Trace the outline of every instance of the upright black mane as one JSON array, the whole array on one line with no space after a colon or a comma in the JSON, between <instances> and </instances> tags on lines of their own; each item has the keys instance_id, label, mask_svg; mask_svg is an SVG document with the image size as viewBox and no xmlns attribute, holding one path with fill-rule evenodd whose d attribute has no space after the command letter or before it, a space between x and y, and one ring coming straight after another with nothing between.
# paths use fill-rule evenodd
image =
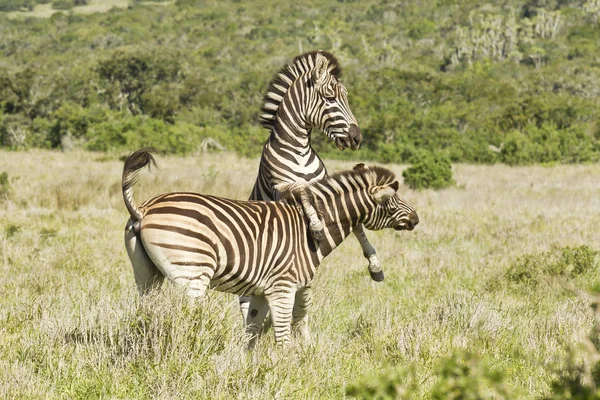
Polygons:
<instances>
[{"instance_id":1,"label":"upright black mane","mask_svg":"<svg viewBox=\"0 0 600 400\"><path fill-rule=\"evenodd\" d=\"M366 166L363 164L358 164L351 170L343 171L327 176L320 180L314 182L315 184L333 182L343 182L349 178L362 180L367 186L380 186L389 184L396 180L395 174L391 171L385 168L377 166Z\"/></svg>"},{"instance_id":2,"label":"upright black mane","mask_svg":"<svg viewBox=\"0 0 600 400\"><path fill-rule=\"evenodd\" d=\"M328 72L339 79L341 76L341 68L338 61L331 53L324 51L311 51L295 57L291 63L285 65L274 77L271 81L264 97L264 103L261 109L260 121L263 126L271 131L276 121L276 115L284 95L295 80L302 75L311 70L315 67L315 61L318 53L326 57L329 63Z\"/></svg>"}]
</instances>

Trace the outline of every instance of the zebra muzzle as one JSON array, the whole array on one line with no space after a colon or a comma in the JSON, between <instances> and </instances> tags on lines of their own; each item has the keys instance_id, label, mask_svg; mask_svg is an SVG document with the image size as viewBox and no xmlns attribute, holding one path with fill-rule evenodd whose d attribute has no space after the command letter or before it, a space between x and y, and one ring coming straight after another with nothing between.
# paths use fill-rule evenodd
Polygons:
<instances>
[{"instance_id":1,"label":"zebra muzzle","mask_svg":"<svg viewBox=\"0 0 600 400\"><path fill-rule=\"evenodd\" d=\"M359 128L356 124L351 124L348 131L349 147L353 150L357 150L360 146L362 142L362 134Z\"/></svg>"}]
</instances>

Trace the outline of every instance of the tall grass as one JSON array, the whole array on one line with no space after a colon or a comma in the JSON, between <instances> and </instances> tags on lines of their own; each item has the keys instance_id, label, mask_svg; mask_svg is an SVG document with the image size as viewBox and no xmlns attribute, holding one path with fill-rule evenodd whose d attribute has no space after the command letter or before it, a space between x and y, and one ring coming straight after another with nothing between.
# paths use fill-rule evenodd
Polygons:
<instances>
[{"instance_id":1,"label":"tall grass","mask_svg":"<svg viewBox=\"0 0 600 400\"><path fill-rule=\"evenodd\" d=\"M600 198L599 165L512 168L505 166L453 166L456 186L442 191L413 191L401 185L401 193L418 211L421 221L415 232L368 232L386 269L386 280L379 284L371 282L358 244L351 238L325 260L315 279L315 299L310 321L314 341L307 346L296 340L289 348L276 348L271 330L259 341L255 351L246 352L236 296L215 292L194 305L170 285L144 299L138 298L130 265L123 246L122 231L128 215L122 203L120 184L122 163L114 154L39 152L0 152L0 169L11 178L11 194L0 206L0 398L290 398L344 398L346 388L374 374L413 365L418 395L426 397L435 384L440 362L463 350L477 355L491 371L502 371L506 384L518 399L548 395L565 353L587 335L594 324L585 303L563 287L565 282L582 291L600 283L597 255L574 273L547 273L544 266L536 270L536 285L525 284L509 272L524 266L523 259L543 262L563 259L561 249L587 245L592 252L600 247ZM227 153L183 158L159 156L160 170L142 174L135 195L138 201L165 191L188 190L246 199L254 182L259 160L240 159ZM350 163L327 161L330 172L350 167ZM400 178L404 167L390 164Z\"/></svg>"}]
</instances>

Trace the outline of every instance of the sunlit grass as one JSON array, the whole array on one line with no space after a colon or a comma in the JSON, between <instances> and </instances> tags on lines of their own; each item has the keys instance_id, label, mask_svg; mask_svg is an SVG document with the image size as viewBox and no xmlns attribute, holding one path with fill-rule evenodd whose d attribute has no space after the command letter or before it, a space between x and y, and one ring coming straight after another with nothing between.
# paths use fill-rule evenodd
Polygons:
<instances>
[{"instance_id":1,"label":"sunlit grass","mask_svg":"<svg viewBox=\"0 0 600 400\"><path fill-rule=\"evenodd\" d=\"M25 10L8 12L7 14L9 18L23 18L27 17L48 18L57 12L81 14L88 14L102 12L106 12L114 8L127 8L132 1L130 0L88 0L88 5L75 6L68 10L57 10L52 7L52 1L45 4L36 4L31 11ZM143 1L140 3L153 6L165 6L172 3L171 1L154 2L152 1Z\"/></svg>"},{"instance_id":2,"label":"sunlit grass","mask_svg":"<svg viewBox=\"0 0 600 400\"><path fill-rule=\"evenodd\" d=\"M402 196L417 209L421 222L413 232L367 232L385 267L386 280L378 285L370 280L358 243L351 237L324 262L315 279L315 299L310 323L315 343L306 347L296 340L289 349L277 349L270 330L251 353L246 352L236 296L211 291L208 298L193 306L171 285L141 301L138 297L130 265L123 246L122 231L128 215L122 203L120 184L122 164L117 155L79 152L0 152L0 173L7 172L11 196L0 205L0 398L106 397L111 398L341 398L347 385L359 378L390 367L402 367L415 362L422 393L432 384L435 363L458 349L466 349L489 359L491 367L503 370L520 398L534 398L548 391L556 363L592 327L592 319L582 301L564 289L559 280L567 280L583 290L600 281L598 265L568 277L540 274L537 285L527 285L506 275L519 257L584 245L599 249L600 165L512 168L505 166L454 166L455 187L441 191L414 192L401 185ZM231 154L205 154L192 157L159 156L159 170L142 174L136 189L137 202L164 191L187 190L246 199L254 182L259 160L241 159ZM326 161L331 172L350 167L350 162ZM390 165L399 177L405 167Z\"/></svg>"}]
</instances>

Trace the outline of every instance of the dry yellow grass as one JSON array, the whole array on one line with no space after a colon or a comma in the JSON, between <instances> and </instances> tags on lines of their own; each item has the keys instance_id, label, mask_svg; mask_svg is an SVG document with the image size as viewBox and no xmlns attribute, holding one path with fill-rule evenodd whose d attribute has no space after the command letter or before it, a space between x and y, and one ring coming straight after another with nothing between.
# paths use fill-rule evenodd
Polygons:
<instances>
[{"instance_id":1,"label":"dry yellow grass","mask_svg":"<svg viewBox=\"0 0 600 400\"><path fill-rule=\"evenodd\" d=\"M178 291L168 286L143 301L138 298L131 269L123 246L122 230L128 214L122 203L120 184L122 164L115 156L82 152L0 152L0 172L8 172L13 192L0 208L0 398L106 397L111 398L341 398L346 384L388 366L401 368L414 361L423 394L434 379L432 365L458 348L467 348L491 360L492 366L505 372L518 398L534 398L548 391L555 364L593 325L586 306L549 276L535 287L506 280L506 270L520 255L585 244L597 249L600 242L600 165L570 165L550 167L454 166L455 187L446 190L414 192L401 185L402 196L417 209L421 222L413 232L367 232L385 267L386 279L381 285L370 281L358 244L351 237L324 262L315 279L315 303L310 324L316 342L309 346L294 345L285 351L275 348L269 333L252 353L245 353L236 296L213 292L196 306L190 306ZM207 154L190 157L159 156L160 171L142 174L135 194L138 201L166 191L187 190L245 199L252 190L259 159L241 159L231 154ZM581 289L600 281L598 267L568 280ZM351 167L349 162L325 161L331 172ZM404 166L390 166L400 176Z\"/></svg>"},{"instance_id":2,"label":"dry yellow grass","mask_svg":"<svg viewBox=\"0 0 600 400\"><path fill-rule=\"evenodd\" d=\"M76 14L87 14L107 12L113 8L126 8L130 5L130 0L88 0L88 5L74 7L66 12L72 12ZM10 18L22 18L27 17L48 18L57 12L65 12L65 10L57 10L52 8L51 2L46 4L39 4L35 5L32 11L16 11L8 12L7 15ZM172 2L142 2L142 4L146 4L154 6L165 6Z\"/></svg>"}]
</instances>

